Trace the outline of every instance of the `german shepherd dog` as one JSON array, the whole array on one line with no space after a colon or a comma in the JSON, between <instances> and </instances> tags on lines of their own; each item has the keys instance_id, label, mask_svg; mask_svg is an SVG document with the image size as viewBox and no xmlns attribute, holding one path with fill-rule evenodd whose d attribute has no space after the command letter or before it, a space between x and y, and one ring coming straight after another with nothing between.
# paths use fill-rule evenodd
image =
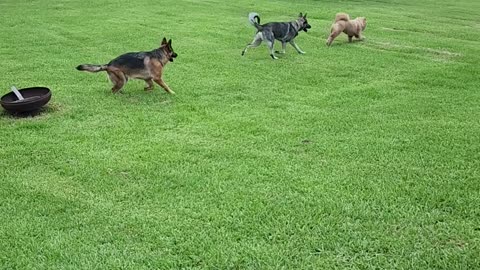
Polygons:
<instances>
[{"instance_id":1,"label":"german shepherd dog","mask_svg":"<svg viewBox=\"0 0 480 270\"><path fill-rule=\"evenodd\" d=\"M168 42L164 37L160 46L160 47L151 51L139 52L132 52L121 55L114 59L105 65L101 65L85 64L77 66L76 69L81 71L94 72L106 71L111 81L114 85L111 90L114 93L118 92L125 85L129 78L143 79L147 85L144 89L147 90L152 90L154 87L153 81L160 85L167 92L171 94L175 94L162 79L163 68L169 61L172 62L178 55L173 51L171 38Z\"/></svg>"},{"instance_id":2,"label":"german shepherd dog","mask_svg":"<svg viewBox=\"0 0 480 270\"><path fill-rule=\"evenodd\" d=\"M305 54L294 41L295 38L301 30L306 31L311 28L307 21L306 14L304 15L300 13L297 20L288 22L271 22L266 24L260 25L260 19L259 14L252 12L249 15L249 21L257 30L257 31L252 42L246 46L242 52L242 56L244 55L248 48L254 47L258 47L262 41L266 41L270 52L270 56L274 59L278 59L274 53L274 43L275 39L280 41L282 44L282 51L277 53L285 54L286 44L288 42L296 49L298 53Z\"/></svg>"}]
</instances>

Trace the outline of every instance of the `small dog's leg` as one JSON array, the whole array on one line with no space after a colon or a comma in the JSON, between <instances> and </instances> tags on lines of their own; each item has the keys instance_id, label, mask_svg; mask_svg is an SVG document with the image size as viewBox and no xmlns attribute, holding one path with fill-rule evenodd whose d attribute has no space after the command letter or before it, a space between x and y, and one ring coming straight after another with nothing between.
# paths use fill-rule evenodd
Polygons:
<instances>
[{"instance_id":1,"label":"small dog's leg","mask_svg":"<svg viewBox=\"0 0 480 270\"><path fill-rule=\"evenodd\" d=\"M285 54L286 50L286 42L282 41L282 51L274 51L277 53Z\"/></svg>"},{"instance_id":2,"label":"small dog's leg","mask_svg":"<svg viewBox=\"0 0 480 270\"><path fill-rule=\"evenodd\" d=\"M301 50L298 46L294 41L293 39L291 42L290 40L290 44L296 49L298 53L303 54L305 54L305 52Z\"/></svg>"},{"instance_id":3,"label":"small dog's leg","mask_svg":"<svg viewBox=\"0 0 480 270\"><path fill-rule=\"evenodd\" d=\"M267 41L267 43L270 53L270 57L271 55L272 59L279 59L275 56L274 51L274 41Z\"/></svg>"},{"instance_id":4,"label":"small dog's leg","mask_svg":"<svg viewBox=\"0 0 480 270\"><path fill-rule=\"evenodd\" d=\"M360 34L362 33L360 33L354 37L358 38L357 39L362 41L366 38Z\"/></svg>"},{"instance_id":5,"label":"small dog's leg","mask_svg":"<svg viewBox=\"0 0 480 270\"><path fill-rule=\"evenodd\" d=\"M352 42L352 40L353 36L348 36L348 41L351 42Z\"/></svg>"},{"instance_id":6,"label":"small dog's leg","mask_svg":"<svg viewBox=\"0 0 480 270\"><path fill-rule=\"evenodd\" d=\"M147 85L144 89L144 90L149 91L153 89L154 87L152 79L150 78L151 79L147 79L144 81L148 84Z\"/></svg>"},{"instance_id":7,"label":"small dog's leg","mask_svg":"<svg viewBox=\"0 0 480 270\"><path fill-rule=\"evenodd\" d=\"M154 81L158 84L167 92L171 94L175 94L175 92L171 90L168 86L162 79L163 78L157 78L159 79L154 79Z\"/></svg>"},{"instance_id":8,"label":"small dog's leg","mask_svg":"<svg viewBox=\"0 0 480 270\"><path fill-rule=\"evenodd\" d=\"M326 45L329 46L330 46L333 41L341 32L342 31L338 31L334 30L336 31L332 31L328 39L327 40Z\"/></svg>"},{"instance_id":9,"label":"small dog's leg","mask_svg":"<svg viewBox=\"0 0 480 270\"><path fill-rule=\"evenodd\" d=\"M259 37L258 33L254 38L254 40L249 44L247 44L247 45L243 51L242 52L242 57L245 54L248 48L253 48L257 47L261 44L262 40L260 35Z\"/></svg>"}]
</instances>

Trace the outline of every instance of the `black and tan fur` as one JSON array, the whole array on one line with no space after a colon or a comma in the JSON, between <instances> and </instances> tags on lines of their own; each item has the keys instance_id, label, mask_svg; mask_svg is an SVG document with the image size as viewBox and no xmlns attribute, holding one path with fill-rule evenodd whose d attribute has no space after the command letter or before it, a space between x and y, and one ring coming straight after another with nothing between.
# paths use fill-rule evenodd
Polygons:
<instances>
[{"instance_id":1,"label":"black and tan fur","mask_svg":"<svg viewBox=\"0 0 480 270\"><path fill-rule=\"evenodd\" d=\"M258 47L265 40L270 51L270 55L273 59L277 59L274 53L274 44L275 40L279 40L282 44L282 51L276 53L285 53L287 41L296 49L299 54L305 54L294 41L299 32L302 31L308 32L306 31L312 27L308 23L306 18L307 14L303 15L301 12L296 21L284 22L271 22L266 24L260 25L260 16L256 13L253 12L249 14L249 22L258 30L252 42L246 46L242 53L243 56L248 48Z\"/></svg>"},{"instance_id":2,"label":"black and tan fur","mask_svg":"<svg viewBox=\"0 0 480 270\"><path fill-rule=\"evenodd\" d=\"M335 21L331 28L331 33L328 38L326 44L330 46L334 39L343 32L348 35L349 42L352 42L352 38L355 37L358 39L363 40L362 33L365 30L367 21L365 17L358 17L351 21L349 15L344 13L337 13L335 19Z\"/></svg>"},{"instance_id":3,"label":"black and tan fur","mask_svg":"<svg viewBox=\"0 0 480 270\"><path fill-rule=\"evenodd\" d=\"M171 39L167 42L166 38L163 39L160 47L151 51L139 52L134 52L123 54L112 60L107 65L99 65L85 64L77 66L76 69L81 71L94 72L106 71L111 81L114 85L111 89L113 93L120 91L125 84L130 78L141 79L145 81L147 85L144 89L147 90L152 90L154 87L153 81L158 84L170 94L175 94L162 79L163 68L169 61L172 62L177 56L172 47L172 43Z\"/></svg>"}]
</instances>

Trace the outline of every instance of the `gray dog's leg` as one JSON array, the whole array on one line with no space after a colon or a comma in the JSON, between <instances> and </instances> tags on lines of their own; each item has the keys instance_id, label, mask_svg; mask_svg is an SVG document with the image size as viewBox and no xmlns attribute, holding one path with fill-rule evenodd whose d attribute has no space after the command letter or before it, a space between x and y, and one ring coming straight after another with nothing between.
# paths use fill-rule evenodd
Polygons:
<instances>
[{"instance_id":1,"label":"gray dog's leg","mask_svg":"<svg viewBox=\"0 0 480 270\"><path fill-rule=\"evenodd\" d=\"M257 33L254 38L252 42L246 46L244 50L242 52L242 56L244 55L248 48L253 48L257 47L261 44L262 40L262 35L261 33Z\"/></svg>"},{"instance_id":2,"label":"gray dog's leg","mask_svg":"<svg viewBox=\"0 0 480 270\"><path fill-rule=\"evenodd\" d=\"M267 43L267 45L269 49L270 53L270 55L272 58L273 59L279 59L275 56L274 51L274 42L275 40L273 32L267 31L266 30L263 34L264 39Z\"/></svg>"},{"instance_id":3,"label":"gray dog's leg","mask_svg":"<svg viewBox=\"0 0 480 270\"><path fill-rule=\"evenodd\" d=\"M276 53L278 53L285 54L286 50L286 42L282 41L282 51L276 51Z\"/></svg>"},{"instance_id":4,"label":"gray dog's leg","mask_svg":"<svg viewBox=\"0 0 480 270\"><path fill-rule=\"evenodd\" d=\"M293 39L291 42L290 40L290 44L296 49L298 53L303 54L305 54L305 52L301 50L298 46L294 41Z\"/></svg>"},{"instance_id":5,"label":"gray dog's leg","mask_svg":"<svg viewBox=\"0 0 480 270\"><path fill-rule=\"evenodd\" d=\"M270 53L270 55L272 58L273 59L279 59L275 56L274 51L274 41L272 41L268 40L267 43Z\"/></svg>"}]
</instances>

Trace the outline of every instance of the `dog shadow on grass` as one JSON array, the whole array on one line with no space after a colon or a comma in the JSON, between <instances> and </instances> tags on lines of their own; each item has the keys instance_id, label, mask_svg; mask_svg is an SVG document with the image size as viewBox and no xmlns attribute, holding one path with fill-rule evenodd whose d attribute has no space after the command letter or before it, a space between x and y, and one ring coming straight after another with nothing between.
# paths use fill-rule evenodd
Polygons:
<instances>
[{"instance_id":1,"label":"dog shadow on grass","mask_svg":"<svg viewBox=\"0 0 480 270\"><path fill-rule=\"evenodd\" d=\"M336 42L335 41L329 46L326 47L346 46L348 46L354 44L359 44L367 42L367 39L365 37L362 39L353 39L350 43L348 40L344 41L340 40Z\"/></svg>"},{"instance_id":2,"label":"dog shadow on grass","mask_svg":"<svg viewBox=\"0 0 480 270\"><path fill-rule=\"evenodd\" d=\"M113 96L113 100L120 103L124 104L137 105L168 105L172 102L175 95L167 94L168 93L163 93L163 89L156 89L148 91L141 90L137 90L132 88L133 89L124 89L114 94L110 92L105 92L105 98L107 99Z\"/></svg>"}]
</instances>

